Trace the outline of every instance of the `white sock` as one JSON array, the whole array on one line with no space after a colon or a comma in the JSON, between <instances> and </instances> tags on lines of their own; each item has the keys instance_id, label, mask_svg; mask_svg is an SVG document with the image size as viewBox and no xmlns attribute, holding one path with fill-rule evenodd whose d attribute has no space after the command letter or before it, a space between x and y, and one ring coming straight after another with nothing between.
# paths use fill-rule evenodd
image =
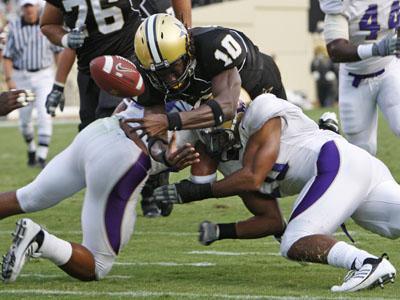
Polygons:
<instances>
[{"instance_id":1,"label":"white sock","mask_svg":"<svg viewBox=\"0 0 400 300\"><path fill-rule=\"evenodd\" d=\"M47 158L48 152L48 146L39 145L37 149L36 154L37 157L45 160Z\"/></svg>"},{"instance_id":2,"label":"white sock","mask_svg":"<svg viewBox=\"0 0 400 300\"><path fill-rule=\"evenodd\" d=\"M357 248L353 246L342 241L335 244L331 249L328 254L327 260L329 265L344 268L349 270L353 267L358 270L362 265L366 258L377 258L377 257L363 250ZM354 262L354 267L353 265Z\"/></svg>"},{"instance_id":3,"label":"white sock","mask_svg":"<svg viewBox=\"0 0 400 300\"><path fill-rule=\"evenodd\" d=\"M57 237L51 234L44 230L43 229L44 235L43 243L38 251L41 253L43 258L47 258L58 266L61 266L67 263L70 259L72 255L72 245L68 242Z\"/></svg>"},{"instance_id":4,"label":"white sock","mask_svg":"<svg viewBox=\"0 0 400 300\"><path fill-rule=\"evenodd\" d=\"M217 177L217 173L215 171L215 173L208 175L201 176L191 175L190 177L190 181L194 183L199 184L212 183L216 181Z\"/></svg>"},{"instance_id":5,"label":"white sock","mask_svg":"<svg viewBox=\"0 0 400 300\"><path fill-rule=\"evenodd\" d=\"M34 140L32 139L28 144L28 151L31 152L35 152L36 150L36 145Z\"/></svg>"}]
</instances>

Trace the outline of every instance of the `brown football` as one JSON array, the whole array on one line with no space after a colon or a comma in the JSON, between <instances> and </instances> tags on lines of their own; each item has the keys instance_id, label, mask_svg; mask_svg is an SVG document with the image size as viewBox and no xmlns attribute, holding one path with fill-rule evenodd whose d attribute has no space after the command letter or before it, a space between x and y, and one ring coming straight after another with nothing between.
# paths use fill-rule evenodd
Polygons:
<instances>
[{"instance_id":1,"label":"brown football","mask_svg":"<svg viewBox=\"0 0 400 300\"><path fill-rule=\"evenodd\" d=\"M108 55L104 56L100 56L94 59L90 63L90 70L91 76L99 87L108 93L115 96L122 97L132 97L141 95L144 91L144 86L143 79L141 75L134 64L128 60L120 56L113 56Z\"/></svg>"}]
</instances>

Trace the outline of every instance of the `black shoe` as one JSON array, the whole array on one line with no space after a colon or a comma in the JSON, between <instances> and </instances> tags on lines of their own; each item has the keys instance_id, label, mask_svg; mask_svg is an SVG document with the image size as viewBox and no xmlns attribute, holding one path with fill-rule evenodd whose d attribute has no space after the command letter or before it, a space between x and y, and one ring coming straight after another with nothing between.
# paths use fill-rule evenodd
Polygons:
<instances>
[{"instance_id":1,"label":"black shoe","mask_svg":"<svg viewBox=\"0 0 400 300\"><path fill-rule=\"evenodd\" d=\"M340 134L339 130L339 126L337 117L335 113L333 112L326 112L319 118L318 122L319 128L325 130L329 130L334 132L338 134Z\"/></svg>"},{"instance_id":2,"label":"black shoe","mask_svg":"<svg viewBox=\"0 0 400 300\"><path fill-rule=\"evenodd\" d=\"M37 164L40 168L44 169L46 165L46 160L42 158L38 158L37 163Z\"/></svg>"},{"instance_id":3,"label":"black shoe","mask_svg":"<svg viewBox=\"0 0 400 300\"><path fill-rule=\"evenodd\" d=\"M28 161L27 163L29 167L34 167L36 164L36 152L34 151L32 152L28 151Z\"/></svg>"},{"instance_id":4,"label":"black shoe","mask_svg":"<svg viewBox=\"0 0 400 300\"><path fill-rule=\"evenodd\" d=\"M173 203L166 203L160 202L159 201L158 206L161 212L161 216L166 217L170 215L173 209Z\"/></svg>"}]
</instances>

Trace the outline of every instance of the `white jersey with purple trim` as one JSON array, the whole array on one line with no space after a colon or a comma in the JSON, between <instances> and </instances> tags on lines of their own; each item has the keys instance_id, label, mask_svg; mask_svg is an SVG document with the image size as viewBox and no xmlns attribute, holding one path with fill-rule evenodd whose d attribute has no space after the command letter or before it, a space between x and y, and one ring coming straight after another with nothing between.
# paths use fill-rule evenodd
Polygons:
<instances>
[{"instance_id":1,"label":"white jersey with purple trim","mask_svg":"<svg viewBox=\"0 0 400 300\"><path fill-rule=\"evenodd\" d=\"M352 44L356 45L373 43L380 40L399 25L399 20L400 6L399 1L387 0L320 0L320 8L327 14L341 14L347 17L349 29L349 39ZM373 57L358 62L346 63L341 64L348 71L357 74L367 74L374 73L385 68L385 66L393 60L395 56L388 56L386 57Z\"/></svg>"},{"instance_id":2,"label":"white jersey with purple trim","mask_svg":"<svg viewBox=\"0 0 400 300\"><path fill-rule=\"evenodd\" d=\"M342 137L330 131L320 130L315 122L304 115L301 109L290 103L282 100L271 94L265 94L257 97L250 105L245 114L239 129L241 141L244 149L249 138L265 124L269 120L276 117L281 117L282 123L282 128L279 154L273 169L269 174L261 188L260 192L276 197L298 194L307 182L315 175L316 169L316 163L321 146L327 141L337 139L343 139ZM221 170L225 175L238 169L238 165L234 168L235 163L230 162L226 163L222 163Z\"/></svg>"}]
</instances>

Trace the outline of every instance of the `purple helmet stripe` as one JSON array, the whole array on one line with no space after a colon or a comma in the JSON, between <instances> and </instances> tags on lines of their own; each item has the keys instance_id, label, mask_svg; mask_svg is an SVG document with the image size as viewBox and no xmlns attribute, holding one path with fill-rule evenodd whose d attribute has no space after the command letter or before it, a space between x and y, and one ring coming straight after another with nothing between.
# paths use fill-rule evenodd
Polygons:
<instances>
[{"instance_id":1,"label":"purple helmet stripe","mask_svg":"<svg viewBox=\"0 0 400 300\"><path fill-rule=\"evenodd\" d=\"M324 144L321 149L318 157L317 164L317 175L314 181L305 195L291 215L289 222L302 213L317 201L327 190L331 184L334 180L339 170L340 164L340 155L336 145L334 141L329 141Z\"/></svg>"},{"instance_id":2,"label":"purple helmet stripe","mask_svg":"<svg viewBox=\"0 0 400 300\"><path fill-rule=\"evenodd\" d=\"M105 222L106 230L109 242L116 254L119 252L121 240L121 227L126 205L132 194L137 187L143 180L146 176L151 164L149 156L142 152L138 159L128 171L121 178L114 187L109 196L107 201L105 215Z\"/></svg>"}]
</instances>

